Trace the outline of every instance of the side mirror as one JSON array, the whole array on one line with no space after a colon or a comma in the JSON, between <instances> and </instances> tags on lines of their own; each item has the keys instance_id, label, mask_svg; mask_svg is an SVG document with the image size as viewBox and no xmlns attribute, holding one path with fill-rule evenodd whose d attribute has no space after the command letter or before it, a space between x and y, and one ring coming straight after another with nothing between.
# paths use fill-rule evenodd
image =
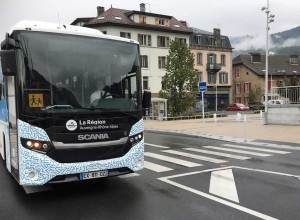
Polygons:
<instances>
[{"instance_id":1,"label":"side mirror","mask_svg":"<svg viewBox=\"0 0 300 220\"><path fill-rule=\"evenodd\" d=\"M149 109L151 105L151 91L145 90L143 94L143 96L142 105L143 109Z\"/></svg>"},{"instance_id":2,"label":"side mirror","mask_svg":"<svg viewBox=\"0 0 300 220\"><path fill-rule=\"evenodd\" d=\"M15 76L17 73L17 69L16 58L15 51L13 50L5 50L0 52L1 58L1 63L4 77L5 76Z\"/></svg>"}]
</instances>

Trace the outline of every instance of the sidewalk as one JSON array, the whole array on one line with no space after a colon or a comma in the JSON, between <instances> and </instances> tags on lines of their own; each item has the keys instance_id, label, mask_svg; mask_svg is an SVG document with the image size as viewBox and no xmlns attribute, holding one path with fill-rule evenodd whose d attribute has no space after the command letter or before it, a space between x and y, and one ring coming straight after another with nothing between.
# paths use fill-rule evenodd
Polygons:
<instances>
[{"instance_id":1,"label":"sidewalk","mask_svg":"<svg viewBox=\"0 0 300 220\"><path fill-rule=\"evenodd\" d=\"M271 142L275 141L280 142L284 142L296 144L300 144L300 126L278 125L263 125L262 118L261 120L260 115L254 114L250 114L246 116L248 121L244 124L243 120L238 121L236 120L237 116L233 115L223 118L217 118L217 120L211 119L204 119L206 120L198 119L187 120L167 121L145 120L145 129L165 131L167 132L174 131L186 133L196 133L203 134L206 136L215 135L231 137L240 138L244 140L246 138L247 141L251 141L258 140ZM242 114L242 120L244 117Z\"/></svg>"}]
</instances>

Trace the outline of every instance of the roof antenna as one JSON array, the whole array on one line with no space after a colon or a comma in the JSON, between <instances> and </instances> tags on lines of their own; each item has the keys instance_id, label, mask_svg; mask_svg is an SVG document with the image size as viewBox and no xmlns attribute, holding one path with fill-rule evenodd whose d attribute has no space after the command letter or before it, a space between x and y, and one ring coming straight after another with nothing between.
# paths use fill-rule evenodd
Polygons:
<instances>
[{"instance_id":1,"label":"roof antenna","mask_svg":"<svg viewBox=\"0 0 300 220\"><path fill-rule=\"evenodd\" d=\"M59 14L58 12L58 17L59 29L61 29L60 19Z\"/></svg>"}]
</instances>

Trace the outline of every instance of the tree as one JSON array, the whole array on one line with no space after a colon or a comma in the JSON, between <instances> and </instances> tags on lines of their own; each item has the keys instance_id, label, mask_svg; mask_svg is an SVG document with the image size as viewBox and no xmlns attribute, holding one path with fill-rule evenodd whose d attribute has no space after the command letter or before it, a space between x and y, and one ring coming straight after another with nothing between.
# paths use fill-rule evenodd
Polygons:
<instances>
[{"instance_id":1,"label":"tree","mask_svg":"<svg viewBox=\"0 0 300 220\"><path fill-rule=\"evenodd\" d=\"M194 107L196 102L195 97L197 90L197 86L196 73L194 69L194 58L187 44L183 43L178 40L175 40L170 43L169 55L167 56L166 73L162 80L162 89L160 92L160 97L167 98L169 100L168 104L169 110L174 116L183 114L189 107Z\"/></svg>"}]
</instances>

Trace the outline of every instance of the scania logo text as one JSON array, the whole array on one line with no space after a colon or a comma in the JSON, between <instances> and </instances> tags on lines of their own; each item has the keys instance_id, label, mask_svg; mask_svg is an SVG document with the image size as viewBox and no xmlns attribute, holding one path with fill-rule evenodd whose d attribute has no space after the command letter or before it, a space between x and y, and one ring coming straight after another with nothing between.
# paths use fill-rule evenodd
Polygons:
<instances>
[{"instance_id":1,"label":"scania logo text","mask_svg":"<svg viewBox=\"0 0 300 220\"><path fill-rule=\"evenodd\" d=\"M107 133L103 133L105 134L92 134L78 135L78 139L79 141L88 140L100 140L109 139L109 137Z\"/></svg>"}]
</instances>

